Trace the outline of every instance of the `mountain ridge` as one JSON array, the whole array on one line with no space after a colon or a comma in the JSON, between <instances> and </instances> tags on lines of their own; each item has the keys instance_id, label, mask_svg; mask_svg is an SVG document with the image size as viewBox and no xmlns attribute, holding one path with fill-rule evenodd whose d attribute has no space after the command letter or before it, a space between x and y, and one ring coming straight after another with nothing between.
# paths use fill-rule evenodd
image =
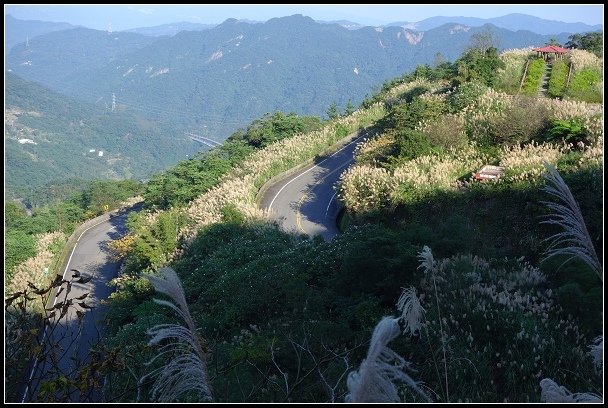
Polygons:
<instances>
[{"instance_id":1,"label":"mountain ridge","mask_svg":"<svg viewBox=\"0 0 608 408\"><path fill-rule=\"evenodd\" d=\"M109 103L113 94L121 105L147 114L151 118L174 122L176 128L186 131L208 131L207 136L222 138L267 112L278 110L291 111L301 115L323 115L332 102L344 107L348 99L357 104L385 80L413 69L419 64L431 64L439 53L448 61L455 60L470 42L472 35L492 29L500 43L499 49L514 48L543 44L551 38L526 31L513 32L492 26L470 27L447 24L422 33L398 27L365 27L358 30L349 30L336 24L321 24L306 16L295 15L267 20L264 24L250 24L230 18L214 28L202 31L183 31L171 37L152 38L131 33L88 32L90 36L78 35L74 40L78 46L65 39L62 48L52 47L48 36L61 36L57 34L48 34L31 41L29 51L22 45L16 46L7 58L7 67L20 76L43 84L58 92L91 102ZM77 50L93 48L98 40L107 42L114 36L134 36L129 44L119 46L113 43L104 49L104 57L84 61L81 55L63 54L65 48ZM557 39L564 42L568 37L561 35Z\"/></svg>"}]
</instances>

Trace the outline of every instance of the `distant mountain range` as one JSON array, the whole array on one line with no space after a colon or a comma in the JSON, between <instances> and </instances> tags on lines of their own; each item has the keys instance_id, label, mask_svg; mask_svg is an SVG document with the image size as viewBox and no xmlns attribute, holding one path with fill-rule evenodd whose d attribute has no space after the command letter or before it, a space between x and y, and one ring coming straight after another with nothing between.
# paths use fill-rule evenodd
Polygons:
<instances>
[{"instance_id":1,"label":"distant mountain range","mask_svg":"<svg viewBox=\"0 0 608 408\"><path fill-rule=\"evenodd\" d=\"M380 27L400 26L415 31L427 31L445 24L454 23L465 25L471 27L477 27L489 24L512 31L527 30L539 34L581 33L600 30L604 29L602 24L590 25L583 23L569 23L541 18L524 14L514 13L499 17L485 19L472 17L456 16L452 17L444 16L433 17L417 22L394 22ZM54 31L63 30L78 27L67 23L55 23L32 20L20 20L6 14L5 19L5 44L7 53L13 46L30 38ZM177 22L156 26L135 28L123 31L151 36L172 36L182 31L201 31L213 28L219 24L204 24L188 22ZM346 20L326 21L318 20L317 22L323 24L336 24L351 30L356 30L366 26L362 24ZM263 22L245 19L241 19L240 22L258 24Z\"/></svg>"},{"instance_id":2,"label":"distant mountain range","mask_svg":"<svg viewBox=\"0 0 608 408\"><path fill-rule=\"evenodd\" d=\"M206 131L213 137L224 138L237 128L264 114L275 110L292 111L304 115L323 115L332 101L343 107L349 99L356 104L386 80L410 71L419 64L432 63L437 53L441 53L446 60L453 61L467 48L473 34L490 29L502 49L544 44L552 37L525 31L514 32L493 26L470 27L459 24L447 24L421 33L399 27L366 27L356 30L348 30L336 24L321 24L308 17L294 16L270 19L267 23L252 24L230 19L213 28L202 31L183 31L171 37L153 37L123 32L110 33L82 28L50 33L30 39L28 47L19 43L7 57L6 67L23 78L38 82L58 92L93 103L109 104L113 93L118 103L149 118L172 123L176 129ZM557 35L557 41L567 42L567 35Z\"/></svg>"},{"instance_id":3,"label":"distant mountain range","mask_svg":"<svg viewBox=\"0 0 608 408\"><path fill-rule=\"evenodd\" d=\"M539 34L550 35L554 35L564 33L583 33L593 31L602 30L603 26L601 24L595 25L590 25L582 23L569 23L558 21L544 19L537 17L524 14L515 13L504 16L486 19L471 17L445 17L441 16L428 18L419 22L400 22L392 23L386 26L401 26L408 29L418 31L427 31L449 23L455 23L473 27L477 27L489 24L512 31L525 30Z\"/></svg>"},{"instance_id":4,"label":"distant mountain range","mask_svg":"<svg viewBox=\"0 0 608 408\"><path fill-rule=\"evenodd\" d=\"M9 15L5 15L5 54L9 52L14 45L25 42L29 39L55 31L66 30L77 27L68 23L59 23L34 20L23 20L17 19Z\"/></svg>"},{"instance_id":5,"label":"distant mountain range","mask_svg":"<svg viewBox=\"0 0 608 408\"><path fill-rule=\"evenodd\" d=\"M190 132L220 140L268 112L280 111L322 116L334 101L342 109L349 100L356 106L387 80L411 71L419 64L432 64L438 54L453 62L470 45L473 34L490 31L499 49L543 45L554 37L561 43L568 41L568 34L544 35L522 30L516 32L487 24L478 28L454 22L420 32L399 26L347 29L345 21L320 23L299 14L257 23L229 19L214 27L193 26L186 23L167 25L162 36L130 32L110 32L77 27L60 31L58 23L31 22L32 28L23 31L24 23L7 17L7 41L18 33L50 31L14 45L6 57L5 112L6 190L22 192L55 179L73 177L141 177L169 166L201 148L185 136ZM172 35L169 31L181 26L202 29L181 31ZM90 149L102 150L105 156L96 156Z\"/></svg>"},{"instance_id":6,"label":"distant mountain range","mask_svg":"<svg viewBox=\"0 0 608 408\"><path fill-rule=\"evenodd\" d=\"M172 36L182 31L201 31L213 28L218 24L204 24L188 22L176 22L178 23L173 23L150 27L141 27L122 31L124 32L128 32L151 36Z\"/></svg>"}]
</instances>

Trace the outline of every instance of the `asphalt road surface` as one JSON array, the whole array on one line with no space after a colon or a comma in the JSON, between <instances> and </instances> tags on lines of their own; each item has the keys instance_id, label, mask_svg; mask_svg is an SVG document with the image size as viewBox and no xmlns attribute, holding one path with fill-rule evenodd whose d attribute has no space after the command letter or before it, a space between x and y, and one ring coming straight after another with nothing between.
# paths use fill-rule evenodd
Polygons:
<instances>
[{"instance_id":1,"label":"asphalt road surface","mask_svg":"<svg viewBox=\"0 0 608 408\"><path fill-rule=\"evenodd\" d=\"M330 156L321 159L271 186L265 193L260 204L261 208L269 210L271 216L279 221L285 231L313 236L318 235L329 241L339 232L335 222L339 209L336 199L336 191L334 187L343 171L354 161L353 154L356 145L368 133L362 130L351 135L352 140Z\"/></svg>"},{"instance_id":2,"label":"asphalt road surface","mask_svg":"<svg viewBox=\"0 0 608 408\"><path fill-rule=\"evenodd\" d=\"M99 302L107 298L114 289L106 284L118 275L120 263L111 260L107 247L109 241L120 238L127 233L126 222L127 211L86 229L79 238L69 258L64 274L64 279L68 280L76 273L72 270L78 270L83 283L73 283L68 294L65 289L55 297L53 305L72 298L74 306L53 331L48 329L44 334L51 342L60 344L57 350L58 364L61 372L69 376L73 375L80 364L88 360L88 349L100 340L103 334L104 306ZM57 376L50 372L51 364L47 361L31 364L29 370L30 385L22 387L22 402L29 402L38 391L41 381L48 380ZM76 311L85 312L80 323ZM78 402L79 398L75 392L71 402ZM77 299L89 293L83 300ZM100 397L92 394L94 400ZM81 301L87 306L80 306ZM75 282L81 278L74 278Z\"/></svg>"}]
</instances>

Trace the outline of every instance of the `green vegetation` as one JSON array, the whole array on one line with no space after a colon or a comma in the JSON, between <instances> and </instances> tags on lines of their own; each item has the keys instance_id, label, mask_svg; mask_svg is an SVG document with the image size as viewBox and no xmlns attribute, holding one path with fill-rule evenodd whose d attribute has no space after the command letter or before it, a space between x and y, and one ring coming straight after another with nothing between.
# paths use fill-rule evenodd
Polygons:
<instances>
[{"instance_id":1,"label":"green vegetation","mask_svg":"<svg viewBox=\"0 0 608 408\"><path fill-rule=\"evenodd\" d=\"M551 124L551 126L548 130L546 136L547 140L551 142L563 142L575 145L580 143L589 144L593 142L591 136L580 118L575 118L568 120L554 120Z\"/></svg>"},{"instance_id":2,"label":"green vegetation","mask_svg":"<svg viewBox=\"0 0 608 408\"><path fill-rule=\"evenodd\" d=\"M566 85L569 68L569 64L565 61L561 60L558 60L553 62L551 70L551 73L548 84L547 95L554 98L563 96L566 88Z\"/></svg>"},{"instance_id":3,"label":"green vegetation","mask_svg":"<svg viewBox=\"0 0 608 408\"><path fill-rule=\"evenodd\" d=\"M169 264L180 278L202 352L206 353L208 375L214 402L339 402L348 392L346 377L365 358L371 332L381 316L392 315L403 288L416 288L426 315L418 332L394 340L390 347L411 362L416 381L422 381L434 402L539 402L541 378L552 378L571 391L600 390L602 375L585 352L602 328L603 283L587 265L577 260L564 265L561 257L544 260L549 237L561 231L556 225L538 223L551 213L542 202L550 199L543 189L543 161L555 163L581 210L595 253L603 247L603 134L585 108L569 102L503 94L488 86L499 82L495 51L490 46L486 53L473 49L456 62L427 66L389 82L361 105L370 109L336 119L316 130L319 119L277 113L267 115L231 136L225 145L187 161L152 179L145 192L150 210L129 216L129 235L111 245L125 265L109 300L105 347L117 350L116 358L129 367L108 375L104 394L109 400L127 402L149 400L154 391L152 381L137 382L167 361L167 355L146 366L159 349L148 345L146 332L158 324L175 323L175 315L153 301L153 286L141 274ZM329 241L286 233L263 217L253 203L257 189L274 175L321 154L345 135L372 124L375 135L359 147L357 163L342 176L338 193L349 221L345 232ZM485 164L501 165L505 173L499 180L475 181L470 176ZM99 199L94 189L75 202L94 208ZM398 398L416 402L420 399L402 388ZM185 393L180 402L199 402L194 394ZM561 142L584 143L586 148L545 143ZM9 207L11 214L21 217L19 208Z\"/></svg>"},{"instance_id":4,"label":"green vegetation","mask_svg":"<svg viewBox=\"0 0 608 408\"><path fill-rule=\"evenodd\" d=\"M12 280L13 272L14 267L20 263L36 255L36 242L35 237L17 229L7 229L4 236L5 244L4 266L5 270L5 280L9 282Z\"/></svg>"},{"instance_id":5,"label":"green vegetation","mask_svg":"<svg viewBox=\"0 0 608 408\"><path fill-rule=\"evenodd\" d=\"M254 150L263 148L271 144L299 133L305 133L318 129L321 125L321 120L313 116L299 116L294 113L286 115L281 112L276 112L253 121L245 130L240 129L233 133L222 145L207 152L203 152L189 160L178 163L175 167L152 177L146 185L146 190L143 195L146 208L166 209L176 206L184 206L192 200L216 185L224 174L238 164L242 163Z\"/></svg>"},{"instance_id":6,"label":"green vegetation","mask_svg":"<svg viewBox=\"0 0 608 408\"><path fill-rule=\"evenodd\" d=\"M66 200L61 201L57 200L43 206L34 208L31 215L27 214L22 204L14 202L5 202L5 277L6 287L10 286L14 268L24 261L35 256L38 239L41 235L56 232L68 235L81 223L104 212L104 206L108 205L108 210L116 209L120 203L128 198L141 194L143 187L140 183L130 180L117 181L99 180L92 180L84 190L74 194ZM58 253L60 248L55 248L55 253Z\"/></svg>"},{"instance_id":7,"label":"green vegetation","mask_svg":"<svg viewBox=\"0 0 608 408\"><path fill-rule=\"evenodd\" d=\"M603 99L602 89L600 87L603 77L600 71L595 68L590 67L579 70L575 70L571 77L570 83L565 95L569 98L572 99L580 100L591 103L601 103Z\"/></svg>"},{"instance_id":8,"label":"green vegetation","mask_svg":"<svg viewBox=\"0 0 608 408\"><path fill-rule=\"evenodd\" d=\"M579 49L586 50L593 53L597 56L601 58L603 55L603 32L590 32L583 34L573 34L568 37L569 41L564 45L568 48Z\"/></svg>"},{"instance_id":9,"label":"green vegetation","mask_svg":"<svg viewBox=\"0 0 608 408\"><path fill-rule=\"evenodd\" d=\"M521 91L522 94L529 95L536 95L540 86L541 80L545 74L546 62L542 58L538 58L531 61L528 68Z\"/></svg>"},{"instance_id":10,"label":"green vegetation","mask_svg":"<svg viewBox=\"0 0 608 408\"><path fill-rule=\"evenodd\" d=\"M65 199L74 191L72 187L83 187L90 179L142 179L198 151L198 145L168 127L144 120L141 116L123 112L112 112L108 109L65 97L34 83L26 81L9 72L6 76L6 113L5 117L6 177L5 198L22 198L31 205L43 205L49 202L49 196Z\"/></svg>"},{"instance_id":11,"label":"green vegetation","mask_svg":"<svg viewBox=\"0 0 608 408\"><path fill-rule=\"evenodd\" d=\"M497 49L493 47L489 47L484 52L476 48L467 52L455 62L457 70L456 82L460 84L471 81L478 81L488 86L493 86L497 83L499 69L504 68L505 64L499 58Z\"/></svg>"},{"instance_id":12,"label":"green vegetation","mask_svg":"<svg viewBox=\"0 0 608 408\"><path fill-rule=\"evenodd\" d=\"M315 116L299 116L293 112L286 115L282 112L278 111L273 114L267 113L261 119L256 119L249 125L245 131L239 129L228 138L228 141L236 141L243 140L249 145L255 148L263 148L271 144L299 133L308 133L321 127L322 123L321 119ZM334 119L340 116L338 113L337 116L329 119ZM334 102L333 106L335 106L337 112L337 107Z\"/></svg>"},{"instance_id":13,"label":"green vegetation","mask_svg":"<svg viewBox=\"0 0 608 408\"><path fill-rule=\"evenodd\" d=\"M146 184L146 188L143 195L146 208L168 209L174 206L183 206L193 199L216 185L220 178L224 174L237 163L243 160L253 150L247 144L236 142L228 142L224 145L207 152L202 152L188 161L183 161L165 172L154 175Z\"/></svg>"}]
</instances>

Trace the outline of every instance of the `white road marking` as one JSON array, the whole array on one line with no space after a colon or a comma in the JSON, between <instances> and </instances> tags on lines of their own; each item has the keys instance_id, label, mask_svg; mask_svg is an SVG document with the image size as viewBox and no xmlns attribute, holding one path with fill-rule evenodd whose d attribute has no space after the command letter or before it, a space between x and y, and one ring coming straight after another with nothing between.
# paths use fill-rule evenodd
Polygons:
<instances>
[{"instance_id":1,"label":"white road marking","mask_svg":"<svg viewBox=\"0 0 608 408\"><path fill-rule=\"evenodd\" d=\"M330 200L326 209L325 217L327 217L329 209L329 208L331 205L331 204L337 193L338 192L335 192L330 199Z\"/></svg>"},{"instance_id":2,"label":"white road marking","mask_svg":"<svg viewBox=\"0 0 608 408\"><path fill-rule=\"evenodd\" d=\"M274 202L279 195L287 185L288 185L303 175L307 173L316 167L317 167L349 146L357 141L365 135L362 135L345 145L340 149L327 158L323 160L309 169L295 177L288 182L276 193L267 209L269 211L270 211ZM339 166L342 167L344 166Z\"/></svg>"},{"instance_id":3,"label":"white road marking","mask_svg":"<svg viewBox=\"0 0 608 408\"><path fill-rule=\"evenodd\" d=\"M109 220L105 220L100 222L89 227L82 232L78 238L75 243L72 251L65 268L62 279L64 280L77 245L81 238L84 234L86 232L90 229L103 223ZM29 389L29 383L32 379L36 368L37 367L38 359L35 359L34 365L30 374L28 382L22 399L22 403L24 403ZM45 337L46 339L48 324L44 331L42 341L41 343L44 343ZM52 306L55 306L57 299L57 292Z\"/></svg>"}]
</instances>

